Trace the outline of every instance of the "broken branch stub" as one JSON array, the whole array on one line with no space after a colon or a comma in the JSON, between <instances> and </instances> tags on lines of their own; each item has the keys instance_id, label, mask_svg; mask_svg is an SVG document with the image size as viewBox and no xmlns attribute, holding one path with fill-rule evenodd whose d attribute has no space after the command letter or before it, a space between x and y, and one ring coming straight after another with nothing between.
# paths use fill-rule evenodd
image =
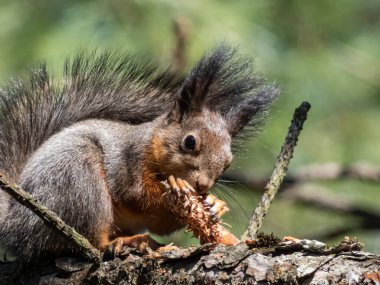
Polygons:
<instances>
[{"instance_id":1,"label":"broken branch stub","mask_svg":"<svg viewBox=\"0 0 380 285\"><path fill-rule=\"evenodd\" d=\"M308 102L302 102L300 106L295 111L286 137L276 162L275 167L269 180L265 188L265 191L258 205L255 210L246 230L242 236L242 240L255 239L258 232L276 194L285 176L290 161L293 155L293 152L298 140L299 135L307 118L307 114L311 107Z\"/></svg>"}]
</instances>

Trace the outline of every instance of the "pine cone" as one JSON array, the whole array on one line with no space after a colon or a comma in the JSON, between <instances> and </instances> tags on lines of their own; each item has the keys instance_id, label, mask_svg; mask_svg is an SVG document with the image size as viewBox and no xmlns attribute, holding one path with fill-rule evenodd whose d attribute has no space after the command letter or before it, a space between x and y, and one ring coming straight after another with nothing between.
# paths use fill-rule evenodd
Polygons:
<instances>
[{"instance_id":1,"label":"pine cone","mask_svg":"<svg viewBox=\"0 0 380 285\"><path fill-rule=\"evenodd\" d=\"M222 226L220 218L215 214L214 214L209 211L210 207L202 203L203 199L191 186L187 181L171 176L168 179L167 183L164 183L166 190L164 195L169 205L170 211L183 223L188 225L187 230L192 232L195 237L199 238L201 244L208 243L221 243L227 245L234 245L240 242L238 239Z\"/></svg>"}]
</instances>

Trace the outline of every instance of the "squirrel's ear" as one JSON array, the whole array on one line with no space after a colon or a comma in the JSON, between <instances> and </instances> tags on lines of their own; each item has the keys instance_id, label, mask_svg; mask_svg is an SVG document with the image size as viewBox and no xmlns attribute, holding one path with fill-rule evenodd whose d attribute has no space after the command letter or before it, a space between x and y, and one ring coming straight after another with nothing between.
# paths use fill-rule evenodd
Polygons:
<instances>
[{"instance_id":1,"label":"squirrel's ear","mask_svg":"<svg viewBox=\"0 0 380 285\"><path fill-rule=\"evenodd\" d=\"M189 114L194 114L202 111L206 95L207 95L208 89L211 83L211 78L203 78L194 76L194 74L190 74L190 76L186 78L177 95L174 108L170 114L170 118L175 120L180 121Z\"/></svg>"},{"instance_id":2,"label":"squirrel's ear","mask_svg":"<svg viewBox=\"0 0 380 285\"><path fill-rule=\"evenodd\" d=\"M277 97L279 93L278 89L274 87L265 88L257 94L249 97L240 103L236 106L231 108L229 112L226 115L226 120L229 132L232 137L236 136L246 125L254 126L260 123L267 112L271 104Z\"/></svg>"},{"instance_id":3,"label":"squirrel's ear","mask_svg":"<svg viewBox=\"0 0 380 285\"><path fill-rule=\"evenodd\" d=\"M186 78L183 83L178 92L174 108L169 114L169 118L177 121L181 121L183 117L185 117L189 114L195 114L202 111L208 91L214 79L215 72L214 68L210 68L210 66L205 66L205 63L201 61L190 73Z\"/></svg>"}]
</instances>

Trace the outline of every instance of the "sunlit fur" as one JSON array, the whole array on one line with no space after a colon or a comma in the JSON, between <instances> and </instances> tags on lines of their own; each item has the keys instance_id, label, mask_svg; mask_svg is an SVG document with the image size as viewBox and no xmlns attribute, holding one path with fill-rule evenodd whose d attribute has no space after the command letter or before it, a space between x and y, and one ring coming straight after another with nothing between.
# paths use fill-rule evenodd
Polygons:
<instances>
[{"instance_id":1,"label":"sunlit fur","mask_svg":"<svg viewBox=\"0 0 380 285\"><path fill-rule=\"evenodd\" d=\"M196 189L202 176L207 183L206 190L214 184L233 158L231 147L238 137L244 137L243 128L258 126L279 91L254 73L252 61L239 57L234 49L224 45L220 45L205 55L183 79L139 58L109 53L81 53L65 63L62 77L51 78L44 64L30 71L27 80L15 79L3 87L0 92L0 170L6 174L91 241L96 247L103 248L110 239L125 234L134 234L146 229L158 234L167 234L182 226L168 211L163 200L159 181L171 174L187 179ZM62 238L45 226L41 220L24 207L0 194L1 215L0 220L0 242L28 262L44 256L68 254L75 252ZM187 134L195 135L197 142L196 152L188 153L181 148L181 143Z\"/></svg>"}]
</instances>

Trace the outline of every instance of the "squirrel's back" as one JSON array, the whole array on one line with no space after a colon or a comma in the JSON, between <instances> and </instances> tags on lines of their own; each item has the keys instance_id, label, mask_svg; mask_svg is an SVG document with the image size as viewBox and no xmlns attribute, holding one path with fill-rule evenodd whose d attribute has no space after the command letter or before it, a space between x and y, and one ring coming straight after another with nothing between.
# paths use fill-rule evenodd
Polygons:
<instances>
[{"instance_id":1,"label":"squirrel's back","mask_svg":"<svg viewBox=\"0 0 380 285\"><path fill-rule=\"evenodd\" d=\"M153 64L140 58L121 54L101 53L92 52L87 54L83 52L65 62L62 77L54 78L49 75L46 65L42 64L37 68L30 70L26 80L14 79L6 84L0 91L0 171L5 172L12 180L17 181L24 165L31 154L45 141L56 132L76 122L92 118L100 118L123 121L133 124L137 124L152 120L163 113L173 102L173 92L177 87L177 77L168 71L162 71Z\"/></svg>"}]
</instances>

